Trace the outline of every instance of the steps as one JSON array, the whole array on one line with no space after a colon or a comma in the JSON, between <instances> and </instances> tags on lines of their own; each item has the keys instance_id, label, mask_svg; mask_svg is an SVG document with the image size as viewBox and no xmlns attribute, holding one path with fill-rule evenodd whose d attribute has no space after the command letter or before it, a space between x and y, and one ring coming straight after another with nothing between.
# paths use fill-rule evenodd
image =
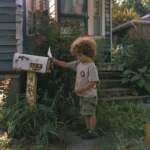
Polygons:
<instances>
[{"instance_id":1,"label":"steps","mask_svg":"<svg viewBox=\"0 0 150 150\"><path fill-rule=\"evenodd\" d=\"M103 72L99 72L100 84L100 88L98 92L99 99L102 101L112 102L113 101L145 101L150 100L150 95L140 96L135 96L131 93L133 92L131 88L127 87L123 87L125 86L121 83L121 72L117 71L112 71L114 72L109 71L105 72L104 70Z\"/></svg>"}]
</instances>

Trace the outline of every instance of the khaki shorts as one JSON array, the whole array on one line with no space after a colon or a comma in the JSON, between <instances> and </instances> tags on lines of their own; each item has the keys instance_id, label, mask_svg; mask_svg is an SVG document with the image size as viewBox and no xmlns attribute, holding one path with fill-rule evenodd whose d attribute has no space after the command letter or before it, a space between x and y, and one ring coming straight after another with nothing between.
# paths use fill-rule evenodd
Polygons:
<instances>
[{"instance_id":1,"label":"khaki shorts","mask_svg":"<svg viewBox=\"0 0 150 150\"><path fill-rule=\"evenodd\" d=\"M96 110L96 107L98 99L97 97L89 98L80 97L80 114L83 115L94 115Z\"/></svg>"}]
</instances>

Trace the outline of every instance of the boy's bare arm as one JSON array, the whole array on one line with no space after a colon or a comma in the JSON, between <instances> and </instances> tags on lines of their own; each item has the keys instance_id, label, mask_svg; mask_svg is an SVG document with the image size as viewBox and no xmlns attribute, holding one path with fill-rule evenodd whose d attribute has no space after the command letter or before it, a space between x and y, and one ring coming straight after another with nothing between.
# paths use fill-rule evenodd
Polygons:
<instances>
[{"instance_id":1,"label":"boy's bare arm","mask_svg":"<svg viewBox=\"0 0 150 150\"><path fill-rule=\"evenodd\" d=\"M91 88L96 84L97 84L98 81L92 81L90 82L84 87L76 90L75 93L80 94L85 91Z\"/></svg>"},{"instance_id":2,"label":"boy's bare arm","mask_svg":"<svg viewBox=\"0 0 150 150\"><path fill-rule=\"evenodd\" d=\"M54 63L64 68L68 68L69 67L67 63L63 61L60 61L54 58L53 59L53 63Z\"/></svg>"}]
</instances>

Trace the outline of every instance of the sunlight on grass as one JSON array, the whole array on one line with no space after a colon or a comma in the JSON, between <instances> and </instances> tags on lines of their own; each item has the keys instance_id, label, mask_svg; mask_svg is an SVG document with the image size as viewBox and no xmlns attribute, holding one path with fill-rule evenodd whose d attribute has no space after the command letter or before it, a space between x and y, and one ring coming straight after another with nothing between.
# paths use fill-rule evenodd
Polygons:
<instances>
[{"instance_id":1,"label":"sunlight on grass","mask_svg":"<svg viewBox=\"0 0 150 150\"><path fill-rule=\"evenodd\" d=\"M8 143L9 141L7 133L0 133L0 149L3 150L10 150L8 148L4 148Z\"/></svg>"}]
</instances>

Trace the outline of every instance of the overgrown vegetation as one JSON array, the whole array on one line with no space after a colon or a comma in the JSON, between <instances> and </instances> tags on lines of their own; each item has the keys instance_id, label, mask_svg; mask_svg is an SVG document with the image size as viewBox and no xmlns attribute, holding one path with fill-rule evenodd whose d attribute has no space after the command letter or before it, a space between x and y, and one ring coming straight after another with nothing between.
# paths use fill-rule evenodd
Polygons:
<instances>
[{"instance_id":1,"label":"overgrown vegetation","mask_svg":"<svg viewBox=\"0 0 150 150\"><path fill-rule=\"evenodd\" d=\"M150 39L146 35L142 33L137 31L137 32L131 34L130 37L126 37L125 43L127 43L129 44L124 51L123 55L122 56L122 65L123 65L125 69L122 76L123 76L122 81L123 84L129 83L135 90L135 95L146 94L145 91L148 93L150 92L150 71L149 72L150 66Z\"/></svg>"},{"instance_id":2,"label":"overgrown vegetation","mask_svg":"<svg viewBox=\"0 0 150 150\"><path fill-rule=\"evenodd\" d=\"M33 106L29 106L26 102L26 99L18 99L16 103L12 105L8 106L5 103L0 106L0 129L7 132L10 138L18 138L22 140L24 139L30 141L29 144L33 143L37 143L43 145L44 149L54 142L61 143L65 139L62 135L64 130L66 126L72 129L78 129L83 127L83 120L80 119L78 108L79 99L72 93L73 89L74 76L75 76L73 72L59 68L58 66L54 66L54 68L51 73L52 74L40 75L38 77L38 95L37 104ZM108 133L112 134L113 145L109 147L118 150L125 150L131 148L140 148L144 150L145 125L149 121L149 117L150 109L142 109L138 107L138 105L127 103L129 104L113 104L115 105L107 104L102 104L99 100L99 104L97 110L97 132L100 136L102 135L108 137ZM66 61L71 61L75 58L71 55L69 50L72 42L75 38L82 34L79 27L78 23L73 22L70 20L65 20L59 24L52 19L44 17L40 21L38 25L35 29L35 34L32 38L34 39L35 45L35 49L33 53L37 55L47 56L47 52L49 45L52 50L53 56L61 60ZM135 53L129 53L130 55L125 56L124 62L130 66L130 69L134 69L136 61L133 61L131 67L131 62L129 62L127 58L133 56L131 55ZM133 40L132 46L130 47L130 51L140 51L140 47L137 46L139 41ZM115 59L119 59L120 61L120 57L116 52L114 55ZM147 63L147 57L143 57L147 67L149 67ZM146 44L144 50L146 51L148 47ZM64 33L70 32L69 36ZM25 145L21 144L20 146L22 147ZM64 34L60 34L61 31ZM27 142L22 142L25 144Z\"/></svg>"},{"instance_id":3,"label":"overgrown vegetation","mask_svg":"<svg viewBox=\"0 0 150 150\"><path fill-rule=\"evenodd\" d=\"M121 5L116 2L116 0L113 0L112 3L112 26L115 27L121 24L129 21L133 19L139 19L140 17L140 16L135 10L133 7L128 7L130 8L123 6L125 5Z\"/></svg>"},{"instance_id":4,"label":"overgrown vegetation","mask_svg":"<svg viewBox=\"0 0 150 150\"><path fill-rule=\"evenodd\" d=\"M44 145L44 147L48 147L49 143L51 146L52 142L57 142L57 144L65 139L63 136L64 124L63 120L62 122L58 121L66 115L62 113L62 116L57 116L57 105L61 99L63 99L62 91L59 92L54 99L48 98L46 93L41 102L41 104L37 104L37 106L29 107L25 100L19 101L12 106L6 108L2 111L3 106L1 104L1 120L0 125L1 123L1 129L5 130L8 128L9 130L7 131L9 136L21 137L22 143L18 143L20 144L19 148L22 148L27 145L22 144L27 144L26 140L31 147L32 143L39 145ZM97 109L97 134L101 137L100 142L99 149L105 150L106 149L124 150L133 149L138 149L145 150L145 141L146 125L150 119L150 111L149 107L147 107L141 104L127 103L127 102L119 104L115 104L101 103L100 100ZM75 112L75 102L72 98L67 98L66 101L70 103L68 108L69 110L70 116L74 117L68 123L72 126L71 128L76 130L83 126L82 121L78 119L79 115L74 116L73 112ZM69 118L65 118L66 122Z\"/></svg>"},{"instance_id":5,"label":"overgrown vegetation","mask_svg":"<svg viewBox=\"0 0 150 150\"><path fill-rule=\"evenodd\" d=\"M46 147L51 144L55 142L60 143L64 140L61 135L64 130L65 126L71 125L72 129L76 127L78 123L74 123L79 116L78 105L78 98L73 94L75 74L68 69L65 70L55 65L50 74L38 74L38 97L36 105L31 107L26 103L26 99L18 99L16 103L10 106L8 106L5 104L1 106L1 130L6 131L10 137L34 141L36 143L40 143ZM68 62L75 59L70 52L70 45L79 35L84 34L81 31L78 23L71 20L70 19L64 20L59 24L51 18L46 17L42 17L38 19L38 23L34 28L34 36L30 37L34 41L33 54L47 57L47 51L50 46L54 57L60 60ZM69 27L69 31L65 29Z\"/></svg>"},{"instance_id":6,"label":"overgrown vegetation","mask_svg":"<svg viewBox=\"0 0 150 150\"><path fill-rule=\"evenodd\" d=\"M150 40L148 36L147 36L143 33L139 31L138 31L134 33L131 33L130 37L126 37L125 42L125 44L128 43L128 45L124 52L123 59L123 64L126 68L130 68L132 69L137 68L141 68L145 66L145 65L149 67L150 67Z\"/></svg>"},{"instance_id":7,"label":"overgrown vegetation","mask_svg":"<svg viewBox=\"0 0 150 150\"><path fill-rule=\"evenodd\" d=\"M140 104L129 103L125 102L126 103L116 104L112 104L102 103L98 105L97 120L97 131L99 134L104 136L102 138L103 143L100 144L99 148L101 149L103 148L104 150L107 149L123 150L132 149L139 149L144 150L145 148L145 139L146 125L149 121L150 119L150 115L148 115L150 111L149 107L144 107ZM104 137L105 141L103 141Z\"/></svg>"},{"instance_id":8,"label":"overgrown vegetation","mask_svg":"<svg viewBox=\"0 0 150 150\"><path fill-rule=\"evenodd\" d=\"M47 52L49 47L51 47L51 49L53 57L63 61L69 62L70 61L75 60L75 57L71 55L70 50L70 46L73 41L79 36L83 34L81 31L78 23L71 20L72 19L63 20L60 24L56 22L51 18L45 17L41 17L38 26L36 27L36 31L34 36L32 38L34 42L35 46L34 47L34 54L39 55L46 56L47 58ZM75 74L71 71L69 69L65 69L55 65L50 74L38 75L38 89L42 89L40 91L40 95L43 95L44 91L48 90L49 97L50 96L54 96L61 85L65 86L64 87L63 89L66 95L66 96L73 91L73 86Z\"/></svg>"},{"instance_id":9,"label":"overgrown vegetation","mask_svg":"<svg viewBox=\"0 0 150 150\"><path fill-rule=\"evenodd\" d=\"M123 84L128 83L134 87L134 89L137 89L135 90L139 92L136 92L136 95L143 94L150 93L150 69L146 66L142 67L144 68L135 69L135 71L134 71L130 69L128 69L124 71L122 76L123 78L122 77L122 82Z\"/></svg>"},{"instance_id":10,"label":"overgrown vegetation","mask_svg":"<svg viewBox=\"0 0 150 150\"><path fill-rule=\"evenodd\" d=\"M127 0L123 1L123 6L127 8L134 8L135 12L139 14L141 15L139 16L142 16L149 13L150 9L150 1L148 0Z\"/></svg>"},{"instance_id":11,"label":"overgrown vegetation","mask_svg":"<svg viewBox=\"0 0 150 150\"><path fill-rule=\"evenodd\" d=\"M73 124L77 119L79 116L79 112L77 109L77 101L74 100L71 96L65 97L64 93L63 86L62 86L54 97L52 98L49 97L47 92L46 90L42 99L38 99L38 103L35 105L30 105L28 104L26 99L18 99L16 103L8 106L6 103L1 103L0 110L0 131L8 132L7 133L10 139L11 138L16 138L20 140L28 141L32 141L29 143L39 144L43 145L45 148L52 144L57 143L56 145L61 144L63 144L64 140L65 140L64 135L66 127L68 124L72 124L72 127L72 128L77 126L77 124ZM22 147L27 142L23 142L20 146Z\"/></svg>"}]
</instances>

